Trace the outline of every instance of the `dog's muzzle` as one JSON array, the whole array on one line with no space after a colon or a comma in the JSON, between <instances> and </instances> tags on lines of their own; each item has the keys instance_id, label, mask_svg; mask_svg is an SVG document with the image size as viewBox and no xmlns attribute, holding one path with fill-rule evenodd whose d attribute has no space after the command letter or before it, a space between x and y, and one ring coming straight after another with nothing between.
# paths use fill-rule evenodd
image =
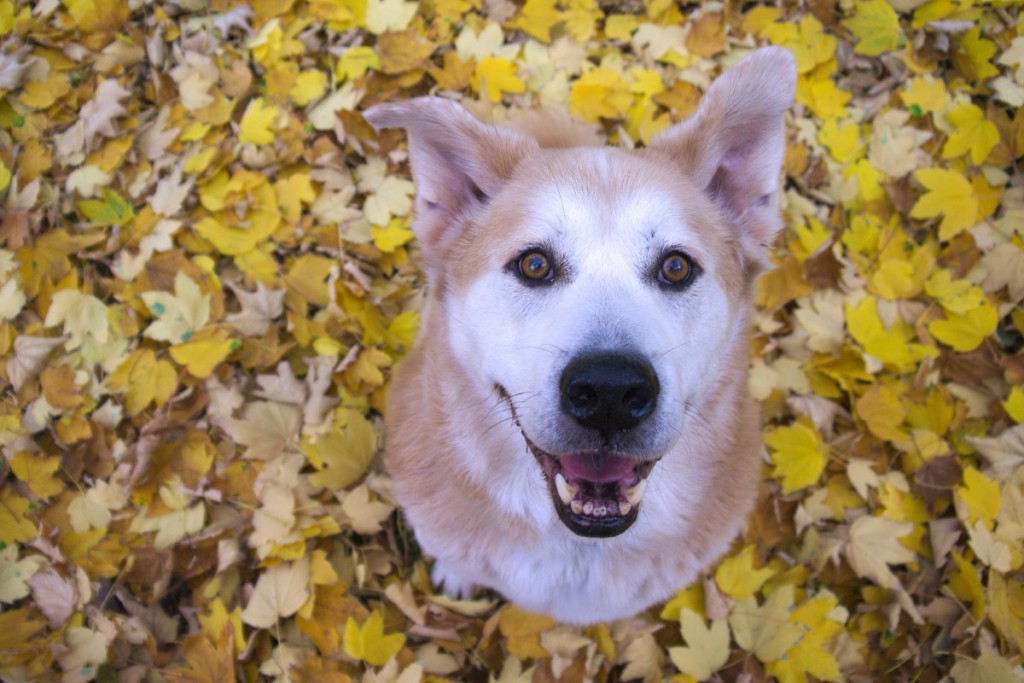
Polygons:
<instances>
[{"instance_id":1,"label":"dog's muzzle","mask_svg":"<svg viewBox=\"0 0 1024 683\"><path fill-rule=\"evenodd\" d=\"M647 479L659 458L639 457L618 450L613 444L631 432L655 412L660 388L658 379L651 364L639 356L620 353L593 353L577 356L566 365L560 377L560 409L578 425L593 435L594 445L551 453L540 447L522 430L514 405L503 388L498 386L499 393L506 401L530 451L536 459L545 477L558 518L575 534L588 537L611 537L623 533L637 520L640 502L647 488Z\"/></svg>"}]
</instances>

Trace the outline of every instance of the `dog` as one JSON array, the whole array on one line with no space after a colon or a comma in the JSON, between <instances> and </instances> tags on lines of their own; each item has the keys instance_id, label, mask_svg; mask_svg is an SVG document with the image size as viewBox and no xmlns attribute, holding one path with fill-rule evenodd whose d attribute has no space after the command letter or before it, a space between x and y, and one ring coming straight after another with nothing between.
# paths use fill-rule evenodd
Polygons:
<instances>
[{"instance_id":1,"label":"dog","mask_svg":"<svg viewBox=\"0 0 1024 683\"><path fill-rule=\"evenodd\" d=\"M785 144L784 113L793 102L797 71L789 51L772 47L755 50L712 83L693 116L657 135L644 150L592 147L595 136L558 119L517 127L485 125L456 103L435 96L377 105L364 114L372 127L405 128L416 195L413 229L420 245L428 290L418 342L396 371L388 396L385 461L395 493L422 549L436 559L431 576L449 594L468 595L477 587L492 588L527 610L542 612L566 623L586 624L632 616L672 595L727 550L754 504L763 449L759 411L746 389L753 285L766 266L766 247L781 228L778 185Z\"/></svg>"}]
</instances>

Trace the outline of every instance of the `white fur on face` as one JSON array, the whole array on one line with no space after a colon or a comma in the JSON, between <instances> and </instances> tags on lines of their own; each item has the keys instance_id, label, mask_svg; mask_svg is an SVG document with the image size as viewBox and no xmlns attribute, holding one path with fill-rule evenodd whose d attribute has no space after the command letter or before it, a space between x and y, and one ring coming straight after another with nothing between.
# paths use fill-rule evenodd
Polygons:
<instances>
[{"instance_id":1,"label":"white fur on face","mask_svg":"<svg viewBox=\"0 0 1024 683\"><path fill-rule=\"evenodd\" d=\"M480 396L496 399L496 385L509 394L524 433L545 452L563 453L600 447L596 435L580 427L560 409L559 379L566 364L578 354L598 351L635 353L653 365L661 388L655 412L619 445L623 452L651 459L667 455L685 434L688 409L700 409L699 401L720 372L722 350L738 342L731 304L716 273L719 266L694 226L693 207L684 206L669 182L651 177L622 182L621 153L615 150L584 150L587 172L574 177L555 177L529 193L529 205L520 208L521 224L507 227L499 250L490 245L492 262L468 288L450 293L444 304L454 354L477 383ZM550 501L537 464L522 444L516 462L492 462L483 448L472 448L473 458L464 465L479 481L505 488L505 500L517 510L552 518ZM556 271L554 283L529 286L506 266L531 248L540 248L552 258ZM666 254L677 249L690 255L701 271L688 286L675 291L657 283L657 271ZM490 412L495 423L509 416L505 405ZM507 419L498 426L522 441L514 424Z\"/></svg>"}]
</instances>

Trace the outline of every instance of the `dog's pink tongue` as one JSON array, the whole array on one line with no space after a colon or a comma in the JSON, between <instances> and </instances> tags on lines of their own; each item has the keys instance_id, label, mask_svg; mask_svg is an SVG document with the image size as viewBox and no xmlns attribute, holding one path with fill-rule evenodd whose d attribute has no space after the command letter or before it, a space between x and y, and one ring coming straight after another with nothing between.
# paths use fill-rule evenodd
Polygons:
<instances>
[{"instance_id":1,"label":"dog's pink tongue","mask_svg":"<svg viewBox=\"0 0 1024 683\"><path fill-rule=\"evenodd\" d=\"M581 479L597 483L606 483L627 480L632 477L637 461L625 457L596 453L576 454L564 455L559 458L565 476L569 481Z\"/></svg>"}]
</instances>

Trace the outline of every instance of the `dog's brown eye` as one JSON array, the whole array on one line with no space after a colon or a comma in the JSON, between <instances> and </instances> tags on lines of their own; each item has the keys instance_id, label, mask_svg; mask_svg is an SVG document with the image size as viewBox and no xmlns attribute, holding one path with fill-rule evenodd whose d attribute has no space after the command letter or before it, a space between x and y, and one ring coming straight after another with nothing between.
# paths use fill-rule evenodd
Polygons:
<instances>
[{"instance_id":1,"label":"dog's brown eye","mask_svg":"<svg viewBox=\"0 0 1024 683\"><path fill-rule=\"evenodd\" d=\"M532 281L541 281L550 280L553 276L553 269L549 259L543 252L537 251L530 251L520 256L518 264L519 273L525 278Z\"/></svg>"},{"instance_id":2,"label":"dog's brown eye","mask_svg":"<svg viewBox=\"0 0 1024 683\"><path fill-rule=\"evenodd\" d=\"M687 255L676 252L674 252L665 257L661 265L658 276L661 281L667 284L676 285L681 285L688 281L693 270L692 263Z\"/></svg>"}]
</instances>

